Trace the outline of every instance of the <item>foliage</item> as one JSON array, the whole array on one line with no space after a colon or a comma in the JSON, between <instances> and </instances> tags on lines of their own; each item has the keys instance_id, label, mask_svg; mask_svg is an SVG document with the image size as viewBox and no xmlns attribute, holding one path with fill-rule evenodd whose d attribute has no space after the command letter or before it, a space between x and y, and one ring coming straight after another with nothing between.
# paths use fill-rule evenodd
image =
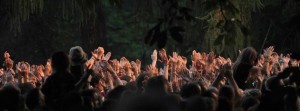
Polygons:
<instances>
[{"instance_id":1,"label":"foliage","mask_svg":"<svg viewBox=\"0 0 300 111\"><path fill-rule=\"evenodd\" d=\"M61 50L66 51L71 47L77 45L82 46L85 50L89 51L99 46L103 46L108 51L113 52L113 58L118 58L125 56L132 60L140 57L144 63L150 60L150 55L153 49L162 47L166 48L169 53L176 51L185 56L190 55L193 50L204 51L214 51L218 54L233 58L237 55L237 50L247 46L253 46L258 50L261 48L268 28L271 23L270 33L267 37L266 46L273 45L278 46L279 52L289 52L290 49L299 49L299 2L295 0L191 0L88 0L0 0L0 40L5 42L0 43L0 53L9 50L16 61L25 60L34 63L42 63L50 56L53 51Z\"/></svg>"}]
</instances>

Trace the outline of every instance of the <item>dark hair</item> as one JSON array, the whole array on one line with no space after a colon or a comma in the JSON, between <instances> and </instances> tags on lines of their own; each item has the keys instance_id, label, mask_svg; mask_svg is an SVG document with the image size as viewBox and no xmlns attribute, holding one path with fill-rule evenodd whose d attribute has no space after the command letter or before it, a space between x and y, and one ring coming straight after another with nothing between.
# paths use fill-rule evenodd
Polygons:
<instances>
[{"instance_id":1,"label":"dark hair","mask_svg":"<svg viewBox=\"0 0 300 111\"><path fill-rule=\"evenodd\" d=\"M188 100L186 104L186 106L185 111L215 111L215 106L213 105L215 105L214 101L210 98L203 97L199 96L194 96L196 97L193 97L189 99Z\"/></svg>"},{"instance_id":2,"label":"dark hair","mask_svg":"<svg viewBox=\"0 0 300 111\"><path fill-rule=\"evenodd\" d=\"M146 93L149 94L153 95L162 96L168 94L168 87L165 86L168 86L168 82L165 78L164 76L156 76L158 77L153 77L148 80L145 90Z\"/></svg>"},{"instance_id":3,"label":"dark hair","mask_svg":"<svg viewBox=\"0 0 300 111\"><path fill-rule=\"evenodd\" d=\"M56 71L69 71L70 69L70 59L68 55L64 52L60 52L62 51L58 52L55 52L52 56L51 62L52 62L51 64L53 69Z\"/></svg>"},{"instance_id":4,"label":"dark hair","mask_svg":"<svg viewBox=\"0 0 300 111\"><path fill-rule=\"evenodd\" d=\"M187 98L201 94L201 89L199 85L192 83L184 85L181 87L181 89L180 93L181 97L186 98Z\"/></svg>"},{"instance_id":5,"label":"dark hair","mask_svg":"<svg viewBox=\"0 0 300 111\"><path fill-rule=\"evenodd\" d=\"M216 111L231 111L233 107L234 89L233 91L233 88L231 86L228 85L222 86L219 91L218 106L218 110Z\"/></svg>"},{"instance_id":6,"label":"dark hair","mask_svg":"<svg viewBox=\"0 0 300 111\"><path fill-rule=\"evenodd\" d=\"M19 107L22 105L24 106L23 99L21 95L20 89L16 86L13 84L9 84L5 86L0 91L0 110L3 111L5 110L9 111L13 111L22 110L21 108L25 108L23 107Z\"/></svg>"},{"instance_id":7,"label":"dark hair","mask_svg":"<svg viewBox=\"0 0 300 111\"><path fill-rule=\"evenodd\" d=\"M108 93L106 97L107 100L111 100L109 99L115 100L119 100L121 98L122 94L126 89L126 87L124 86L118 86L116 87L112 90L109 92Z\"/></svg>"},{"instance_id":8,"label":"dark hair","mask_svg":"<svg viewBox=\"0 0 300 111\"><path fill-rule=\"evenodd\" d=\"M250 96L244 98L240 100L243 100L241 101L241 105L244 111L246 111L251 107L255 106L255 105L259 104L259 100L254 97Z\"/></svg>"},{"instance_id":9,"label":"dark hair","mask_svg":"<svg viewBox=\"0 0 300 111\"><path fill-rule=\"evenodd\" d=\"M224 85L226 86L222 86L219 91L219 97L224 97L231 101L232 99L233 101L234 95L234 91L232 87L228 85Z\"/></svg>"},{"instance_id":10,"label":"dark hair","mask_svg":"<svg viewBox=\"0 0 300 111\"><path fill-rule=\"evenodd\" d=\"M33 89L27 94L26 99L26 103L27 107L31 110L33 110L38 107L40 106L40 107L45 105L44 96L41 91L40 89L36 88L34 89Z\"/></svg>"},{"instance_id":11,"label":"dark hair","mask_svg":"<svg viewBox=\"0 0 300 111\"><path fill-rule=\"evenodd\" d=\"M241 63L244 63L253 65L257 64L258 60L258 57L257 52L254 48L250 47L248 47L244 49L243 50L239 56L238 57L234 66L235 67Z\"/></svg>"}]
</instances>

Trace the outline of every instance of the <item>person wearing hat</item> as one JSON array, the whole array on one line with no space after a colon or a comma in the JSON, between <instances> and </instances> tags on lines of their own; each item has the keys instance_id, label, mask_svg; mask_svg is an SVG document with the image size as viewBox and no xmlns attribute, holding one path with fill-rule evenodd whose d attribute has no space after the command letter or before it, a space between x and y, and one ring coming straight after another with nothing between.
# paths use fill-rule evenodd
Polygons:
<instances>
[{"instance_id":1,"label":"person wearing hat","mask_svg":"<svg viewBox=\"0 0 300 111\"><path fill-rule=\"evenodd\" d=\"M69 55L71 59L71 73L74 75L76 82L80 80L83 75L85 71L84 63L87 61L87 56L86 54L80 46L74 46L76 47L72 47L69 52Z\"/></svg>"},{"instance_id":2,"label":"person wearing hat","mask_svg":"<svg viewBox=\"0 0 300 111\"><path fill-rule=\"evenodd\" d=\"M74 46L76 47L72 47L69 52L69 55L71 59L71 69L70 67L71 72L74 76L76 81L76 86L79 87L84 88L89 87L89 84L93 76L89 75L94 73L92 69L93 65L94 65L95 61L98 61L100 57L101 58L104 53L104 49L101 47L100 47L96 49L92 52L92 56L91 59L87 60L87 55L80 46Z\"/></svg>"}]
</instances>

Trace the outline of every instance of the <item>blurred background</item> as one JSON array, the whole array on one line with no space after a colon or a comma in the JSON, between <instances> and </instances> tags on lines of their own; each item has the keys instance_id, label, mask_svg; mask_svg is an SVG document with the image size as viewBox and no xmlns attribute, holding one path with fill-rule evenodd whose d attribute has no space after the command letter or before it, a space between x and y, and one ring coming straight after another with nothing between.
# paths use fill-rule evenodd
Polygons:
<instances>
[{"instance_id":1,"label":"blurred background","mask_svg":"<svg viewBox=\"0 0 300 111\"><path fill-rule=\"evenodd\" d=\"M124 56L131 60L140 59L145 63L150 63L150 56L153 49L166 48L167 52L177 51L181 55L189 56L193 50L204 52L214 51L219 55L232 58L236 58L238 50L248 46L252 46L259 51L263 48L271 45L275 46L275 51L282 53L288 53L292 51L300 51L300 0L0 0L0 53L3 54L6 50L11 54L11 58L16 62L21 61L27 61L33 64L44 64L54 51L64 51L68 52L71 47L78 45L82 47L88 54L99 46L104 47L106 52L112 51L112 58L118 59Z\"/></svg>"}]
</instances>

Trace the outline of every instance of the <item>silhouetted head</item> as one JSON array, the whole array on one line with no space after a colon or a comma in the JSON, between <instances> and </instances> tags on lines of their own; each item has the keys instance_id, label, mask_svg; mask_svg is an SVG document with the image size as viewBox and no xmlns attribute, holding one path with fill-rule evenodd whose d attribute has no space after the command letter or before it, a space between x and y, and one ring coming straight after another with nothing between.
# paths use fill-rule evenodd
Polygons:
<instances>
[{"instance_id":1,"label":"silhouetted head","mask_svg":"<svg viewBox=\"0 0 300 111\"><path fill-rule=\"evenodd\" d=\"M25 107L21 107L24 106L24 102L22 97L21 94L20 90L16 85L12 84L6 84L0 91L0 110L3 111L7 110L8 111L12 111L23 110L21 109Z\"/></svg>"},{"instance_id":2,"label":"silhouetted head","mask_svg":"<svg viewBox=\"0 0 300 111\"><path fill-rule=\"evenodd\" d=\"M27 107L31 110L33 110L38 107L44 106L45 105L44 96L40 89L36 88L34 89L32 89L26 96L26 103Z\"/></svg>"},{"instance_id":3,"label":"silhouetted head","mask_svg":"<svg viewBox=\"0 0 300 111\"><path fill-rule=\"evenodd\" d=\"M165 78L164 76L156 76L158 77L153 77L149 79L146 85L145 92L148 94L160 96L168 94L169 87L168 82Z\"/></svg>"},{"instance_id":4,"label":"silhouetted head","mask_svg":"<svg viewBox=\"0 0 300 111\"><path fill-rule=\"evenodd\" d=\"M180 93L181 97L186 98L192 97L193 96L200 95L201 94L201 90L200 86L196 84L190 83L191 84L187 84L181 87L181 89Z\"/></svg>"},{"instance_id":5,"label":"silhouetted head","mask_svg":"<svg viewBox=\"0 0 300 111\"><path fill-rule=\"evenodd\" d=\"M222 87L221 87L219 91L218 106L218 111L231 111L233 107L234 89L233 91L233 88L230 86L226 85Z\"/></svg>"},{"instance_id":6,"label":"silhouetted head","mask_svg":"<svg viewBox=\"0 0 300 111\"><path fill-rule=\"evenodd\" d=\"M56 71L69 71L70 69L70 60L68 55L64 52L55 52L52 56L51 60L52 64L51 62L52 68Z\"/></svg>"},{"instance_id":7,"label":"silhouetted head","mask_svg":"<svg viewBox=\"0 0 300 111\"><path fill-rule=\"evenodd\" d=\"M119 100L121 98L122 94L126 89L126 87L124 86L118 86L116 87L112 90L109 92L108 93L106 97L107 100L111 100L109 99L114 100Z\"/></svg>"},{"instance_id":8,"label":"silhouetted head","mask_svg":"<svg viewBox=\"0 0 300 111\"><path fill-rule=\"evenodd\" d=\"M195 96L187 100L185 111L215 111L215 105L216 103L212 100L214 99L199 96Z\"/></svg>"},{"instance_id":9,"label":"silhouetted head","mask_svg":"<svg viewBox=\"0 0 300 111\"><path fill-rule=\"evenodd\" d=\"M257 98L250 96L246 96L248 97L243 97L241 100L241 105L244 111L246 111L251 107L255 106L255 105L259 104L259 100Z\"/></svg>"}]
</instances>

